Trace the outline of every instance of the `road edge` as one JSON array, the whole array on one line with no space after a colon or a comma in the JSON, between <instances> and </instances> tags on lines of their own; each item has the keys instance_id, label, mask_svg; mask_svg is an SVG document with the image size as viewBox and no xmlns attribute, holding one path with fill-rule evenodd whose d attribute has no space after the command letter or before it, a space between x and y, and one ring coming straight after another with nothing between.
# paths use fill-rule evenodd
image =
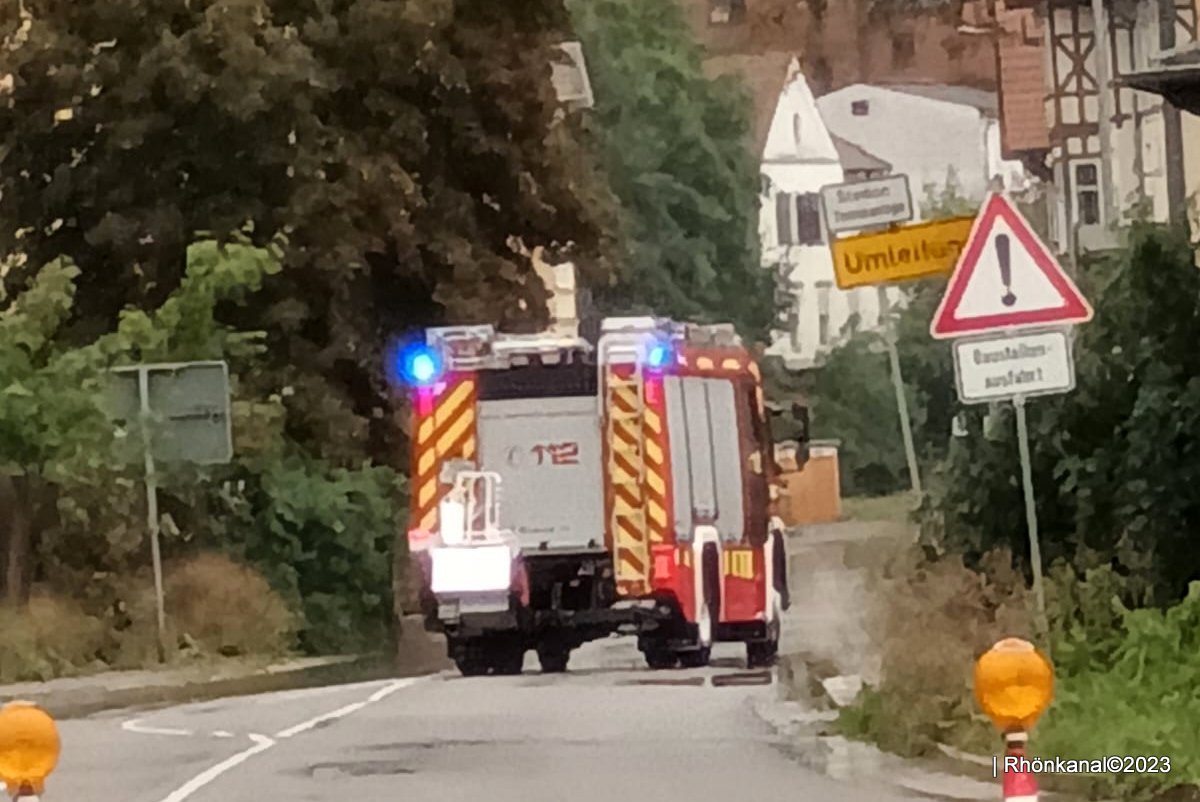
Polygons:
<instances>
[{"instance_id":1,"label":"road edge","mask_svg":"<svg viewBox=\"0 0 1200 802\"><path fill-rule=\"evenodd\" d=\"M440 654L432 637L419 638L405 626L400 654L393 656L383 654L331 659L299 667L275 666L257 667L208 679L181 678L178 682L163 682L139 687L107 688L99 684L63 690L22 692L19 699L38 705L56 719L77 719L115 710L140 710L233 697L346 684L435 675L453 666L441 650Z\"/></svg>"}]
</instances>

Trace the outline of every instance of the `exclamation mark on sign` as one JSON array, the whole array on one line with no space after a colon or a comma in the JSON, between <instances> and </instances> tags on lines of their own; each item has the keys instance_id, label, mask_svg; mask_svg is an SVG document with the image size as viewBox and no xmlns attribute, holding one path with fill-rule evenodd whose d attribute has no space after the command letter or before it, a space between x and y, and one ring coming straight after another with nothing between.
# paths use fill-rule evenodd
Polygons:
<instances>
[{"instance_id":1,"label":"exclamation mark on sign","mask_svg":"<svg viewBox=\"0 0 1200 802\"><path fill-rule=\"evenodd\" d=\"M995 241L996 252L1002 279L1006 292L1001 300L1004 305L1010 307L1014 305L1017 299L1012 290L1012 284L1009 239L1007 235L1001 234L996 236Z\"/></svg>"}]
</instances>

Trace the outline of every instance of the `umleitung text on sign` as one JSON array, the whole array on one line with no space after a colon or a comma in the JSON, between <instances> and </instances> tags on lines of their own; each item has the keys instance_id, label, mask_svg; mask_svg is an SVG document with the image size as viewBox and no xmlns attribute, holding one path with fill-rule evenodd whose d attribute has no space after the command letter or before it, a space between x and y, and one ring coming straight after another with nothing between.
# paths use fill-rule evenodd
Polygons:
<instances>
[{"instance_id":1,"label":"umleitung text on sign","mask_svg":"<svg viewBox=\"0 0 1200 802\"><path fill-rule=\"evenodd\" d=\"M866 234L836 240L832 245L836 281L839 288L844 289L910 280L952 272L969 236L973 218L964 217L894 228L886 232Z\"/></svg>"}]
</instances>

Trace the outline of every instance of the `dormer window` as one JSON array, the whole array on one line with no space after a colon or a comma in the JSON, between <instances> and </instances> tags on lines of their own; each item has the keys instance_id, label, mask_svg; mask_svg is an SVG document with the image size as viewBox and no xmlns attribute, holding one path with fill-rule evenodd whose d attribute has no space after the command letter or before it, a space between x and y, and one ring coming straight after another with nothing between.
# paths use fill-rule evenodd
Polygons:
<instances>
[{"instance_id":1,"label":"dormer window","mask_svg":"<svg viewBox=\"0 0 1200 802\"><path fill-rule=\"evenodd\" d=\"M853 116L868 116L870 111L870 105L868 100L858 100L851 103L851 111Z\"/></svg>"}]
</instances>

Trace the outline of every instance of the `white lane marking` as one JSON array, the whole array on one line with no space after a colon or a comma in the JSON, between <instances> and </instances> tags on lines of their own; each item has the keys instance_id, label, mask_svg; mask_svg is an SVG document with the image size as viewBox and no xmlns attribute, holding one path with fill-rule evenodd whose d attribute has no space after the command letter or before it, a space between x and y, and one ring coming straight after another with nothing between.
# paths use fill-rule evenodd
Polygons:
<instances>
[{"instance_id":1,"label":"white lane marking","mask_svg":"<svg viewBox=\"0 0 1200 802\"><path fill-rule=\"evenodd\" d=\"M230 738L234 737L233 733L223 730L219 730L212 733L213 737L220 738Z\"/></svg>"},{"instance_id":2,"label":"white lane marking","mask_svg":"<svg viewBox=\"0 0 1200 802\"><path fill-rule=\"evenodd\" d=\"M255 745L206 769L162 798L161 802L182 802L228 771L273 747L281 740L297 735L325 722L346 716L367 706L383 700L398 690L411 686L425 677L414 677L407 680L399 680L390 683L370 695L367 699L308 720L280 732L273 738L263 735L251 735L250 739Z\"/></svg>"},{"instance_id":3,"label":"white lane marking","mask_svg":"<svg viewBox=\"0 0 1200 802\"><path fill-rule=\"evenodd\" d=\"M179 736L189 736L194 735L192 731L188 730L168 728L160 728L145 726L141 724L142 719L131 719L122 723L122 729L128 732L139 734L148 735Z\"/></svg>"},{"instance_id":4,"label":"white lane marking","mask_svg":"<svg viewBox=\"0 0 1200 802\"><path fill-rule=\"evenodd\" d=\"M357 711L366 706L366 702L362 701L346 705L338 709L306 721L276 733L276 738L286 739L312 729L325 722L338 719Z\"/></svg>"},{"instance_id":5,"label":"white lane marking","mask_svg":"<svg viewBox=\"0 0 1200 802\"><path fill-rule=\"evenodd\" d=\"M396 680L372 694L368 699L350 704L300 723L276 733L275 737L279 739L287 739L301 733L312 729L324 723L342 718L360 710L368 705L379 702L394 693L415 683L418 678Z\"/></svg>"},{"instance_id":6,"label":"white lane marking","mask_svg":"<svg viewBox=\"0 0 1200 802\"><path fill-rule=\"evenodd\" d=\"M159 802L182 802L213 782L223 774L258 754L266 751L277 745L279 739L285 739L311 729L321 723L343 717L374 703L379 702L395 692L412 685L425 678L420 677L398 680L388 684L363 701L351 704L301 723L280 732L273 738L264 735L252 734L248 737L254 742L253 746L234 755L202 772L164 798Z\"/></svg>"},{"instance_id":7,"label":"white lane marking","mask_svg":"<svg viewBox=\"0 0 1200 802\"><path fill-rule=\"evenodd\" d=\"M262 753L276 745L277 741L267 736L252 733L249 738L254 742L253 746L236 754L200 773L167 796L160 802L182 802L200 790L214 781L223 774L258 754Z\"/></svg>"}]
</instances>

